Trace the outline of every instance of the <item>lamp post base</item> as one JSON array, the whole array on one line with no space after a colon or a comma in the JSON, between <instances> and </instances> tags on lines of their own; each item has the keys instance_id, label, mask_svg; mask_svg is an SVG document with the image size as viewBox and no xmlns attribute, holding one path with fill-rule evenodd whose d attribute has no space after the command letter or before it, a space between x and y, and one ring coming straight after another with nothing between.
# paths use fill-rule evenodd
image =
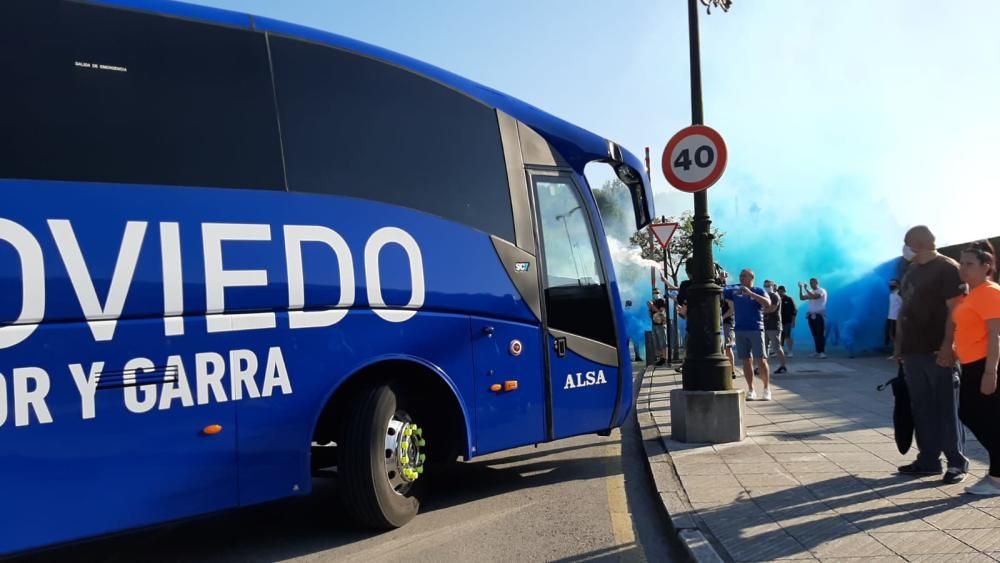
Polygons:
<instances>
[{"instance_id":1,"label":"lamp post base","mask_svg":"<svg viewBox=\"0 0 1000 563\"><path fill-rule=\"evenodd\" d=\"M726 391L692 391L677 389L671 391L671 426L673 439L685 443L707 443L716 444L742 441L746 436L744 415L745 405L745 393L742 389Z\"/></svg>"},{"instance_id":2,"label":"lamp post base","mask_svg":"<svg viewBox=\"0 0 1000 563\"><path fill-rule=\"evenodd\" d=\"M690 391L723 391L732 389L732 367L727 357L721 353L717 352L706 356L697 357L692 355L685 358L682 369L684 389Z\"/></svg>"}]
</instances>

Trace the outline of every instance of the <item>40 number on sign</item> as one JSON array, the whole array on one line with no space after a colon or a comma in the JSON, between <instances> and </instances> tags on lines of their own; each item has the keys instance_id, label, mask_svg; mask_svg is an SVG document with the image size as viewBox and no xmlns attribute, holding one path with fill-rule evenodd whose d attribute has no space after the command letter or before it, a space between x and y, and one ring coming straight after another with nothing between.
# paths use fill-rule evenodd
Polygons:
<instances>
[{"instance_id":1,"label":"40 number on sign","mask_svg":"<svg viewBox=\"0 0 1000 563\"><path fill-rule=\"evenodd\" d=\"M690 148L683 148L679 153L673 164L675 168L679 168L688 171L694 163L700 168L708 168L715 162L715 153L714 148L708 145L701 145L694 152L694 161L692 162Z\"/></svg>"}]
</instances>

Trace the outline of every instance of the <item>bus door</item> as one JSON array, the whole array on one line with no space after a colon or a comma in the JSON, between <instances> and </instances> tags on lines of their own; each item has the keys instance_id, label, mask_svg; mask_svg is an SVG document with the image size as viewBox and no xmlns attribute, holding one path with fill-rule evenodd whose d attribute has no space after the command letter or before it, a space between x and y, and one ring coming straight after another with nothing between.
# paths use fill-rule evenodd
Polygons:
<instances>
[{"instance_id":1,"label":"bus door","mask_svg":"<svg viewBox=\"0 0 1000 563\"><path fill-rule=\"evenodd\" d=\"M608 429L618 396L620 371L615 322L608 287L592 226L594 220L582 198L577 184L570 174L534 170L530 174L540 248L544 315L548 361L548 371L552 392L551 412L554 439Z\"/></svg>"}]
</instances>

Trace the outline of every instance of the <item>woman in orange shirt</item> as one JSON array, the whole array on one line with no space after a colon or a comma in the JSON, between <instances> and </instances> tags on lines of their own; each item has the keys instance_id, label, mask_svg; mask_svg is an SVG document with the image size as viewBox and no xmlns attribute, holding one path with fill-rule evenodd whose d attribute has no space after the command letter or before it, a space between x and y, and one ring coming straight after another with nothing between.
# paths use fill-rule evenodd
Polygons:
<instances>
[{"instance_id":1,"label":"woman in orange shirt","mask_svg":"<svg viewBox=\"0 0 1000 563\"><path fill-rule=\"evenodd\" d=\"M1000 495L1000 396L997 392L998 364L1000 360L1000 285L994 282L997 272L996 253L988 241L979 241L962 252L960 266L960 276L969 288L969 292L954 309L953 316L955 327L955 349L962 365L959 415L961 420L973 433L990 455L989 474L980 482L967 488L966 492L978 495Z\"/></svg>"}]
</instances>

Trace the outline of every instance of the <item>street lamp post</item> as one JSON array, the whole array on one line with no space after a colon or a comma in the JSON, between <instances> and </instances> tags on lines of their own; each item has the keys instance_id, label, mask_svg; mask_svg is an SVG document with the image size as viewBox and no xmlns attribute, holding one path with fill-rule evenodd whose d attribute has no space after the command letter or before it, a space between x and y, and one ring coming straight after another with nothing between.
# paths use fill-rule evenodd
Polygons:
<instances>
[{"instance_id":1,"label":"street lamp post","mask_svg":"<svg viewBox=\"0 0 1000 563\"><path fill-rule=\"evenodd\" d=\"M714 237L711 232L711 221L708 209L707 189L694 193L693 242L693 279L688 295L688 352L683 365L683 389L693 391L724 391L732 389L732 367L722 352L721 329L721 300L722 289L715 281L715 270L712 245ZM698 0L688 0L688 19L689 27L692 124L700 126L704 123L701 86L699 29L698 24ZM716 4L728 9L729 1L723 1Z\"/></svg>"}]
</instances>

